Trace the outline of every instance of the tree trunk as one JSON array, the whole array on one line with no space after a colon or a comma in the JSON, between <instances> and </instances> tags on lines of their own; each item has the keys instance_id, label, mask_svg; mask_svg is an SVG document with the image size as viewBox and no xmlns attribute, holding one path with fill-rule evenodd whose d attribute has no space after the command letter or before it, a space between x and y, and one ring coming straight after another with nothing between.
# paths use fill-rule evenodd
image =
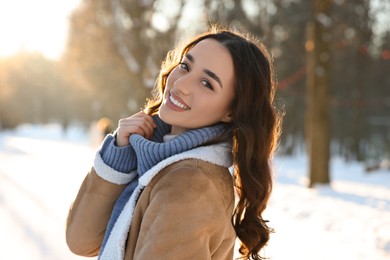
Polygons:
<instances>
[{"instance_id":1,"label":"tree trunk","mask_svg":"<svg viewBox=\"0 0 390 260\"><path fill-rule=\"evenodd\" d=\"M330 108L329 104L330 96L330 50L331 36L330 29L332 22L329 17L332 0L313 0L314 13L314 17L307 27L307 39L306 43L307 57L307 90L306 100L307 104L306 113L306 139L309 158L309 187L313 187L316 183L325 184L330 183L329 171L330 149Z\"/></svg>"}]
</instances>

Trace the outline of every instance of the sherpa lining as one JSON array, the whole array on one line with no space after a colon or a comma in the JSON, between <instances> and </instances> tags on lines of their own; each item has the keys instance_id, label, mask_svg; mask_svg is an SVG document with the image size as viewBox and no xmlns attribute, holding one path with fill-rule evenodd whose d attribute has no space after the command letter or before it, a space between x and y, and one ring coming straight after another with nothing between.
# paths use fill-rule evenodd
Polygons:
<instances>
[{"instance_id":1,"label":"sherpa lining","mask_svg":"<svg viewBox=\"0 0 390 260\"><path fill-rule=\"evenodd\" d=\"M98 176L99 176L105 180L118 185L127 184L131 182L136 176L137 174L136 170L134 170L129 173L125 173L117 171L105 164L100 154L100 152L97 152L95 157L94 164L94 168Z\"/></svg>"}]
</instances>

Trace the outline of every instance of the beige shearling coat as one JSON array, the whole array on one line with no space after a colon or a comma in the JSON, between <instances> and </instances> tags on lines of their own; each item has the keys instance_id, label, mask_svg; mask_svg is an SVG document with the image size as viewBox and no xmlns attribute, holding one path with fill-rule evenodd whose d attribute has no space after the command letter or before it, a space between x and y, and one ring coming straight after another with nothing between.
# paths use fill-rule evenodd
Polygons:
<instances>
[{"instance_id":1,"label":"beige shearling coat","mask_svg":"<svg viewBox=\"0 0 390 260\"><path fill-rule=\"evenodd\" d=\"M236 235L231 220L234 204L234 196L232 176L227 168L198 159L186 159L171 164L159 171L143 189L136 204L130 228L124 250L124 259L128 260L133 259L139 260L150 259L216 259L233 259L233 252ZM66 229L66 242L73 253L84 256L98 256L114 203L126 185L120 185L109 182L99 176L93 167L84 180L77 196L69 211Z\"/></svg>"}]
</instances>

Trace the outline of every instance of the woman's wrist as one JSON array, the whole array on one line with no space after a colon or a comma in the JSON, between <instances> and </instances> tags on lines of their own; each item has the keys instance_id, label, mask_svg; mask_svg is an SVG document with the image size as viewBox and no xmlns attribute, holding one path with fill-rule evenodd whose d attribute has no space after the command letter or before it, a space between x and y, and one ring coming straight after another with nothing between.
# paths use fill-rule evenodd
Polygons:
<instances>
[{"instance_id":1,"label":"woman's wrist","mask_svg":"<svg viewBox=\"0 0 390 260\"><path fill-rule=\"evenodd\" d=\"M136 157L135 152L130 145L122 146L118 146L116 143L115 133L114 135L108 135L104 141L101 148L99 152L105 164L117 171L127 173L136 168Z\"/></svg>"}]
</instances>

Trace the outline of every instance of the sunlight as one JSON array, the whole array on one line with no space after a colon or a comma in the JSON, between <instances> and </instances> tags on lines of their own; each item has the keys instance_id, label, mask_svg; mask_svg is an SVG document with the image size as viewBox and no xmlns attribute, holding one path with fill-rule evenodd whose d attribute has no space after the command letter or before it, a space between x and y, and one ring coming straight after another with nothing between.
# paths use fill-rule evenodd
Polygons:
<instances>
[{"instance_id":1,"label":"sunlight","mask_svg":"<svg viewBox=\"0 0 390 260\"><path fill-rule=\"evenodd\" d=\"M68 18L71 12L79 4L80 0L55 1L51 0L37 0L33 1L25 0L14 0L12 1L0 1L0 56L9 56L21 51L40 52L48 58L55 59L59 59L66 44L68 25Z\"/></svg>"}]
</instances>

